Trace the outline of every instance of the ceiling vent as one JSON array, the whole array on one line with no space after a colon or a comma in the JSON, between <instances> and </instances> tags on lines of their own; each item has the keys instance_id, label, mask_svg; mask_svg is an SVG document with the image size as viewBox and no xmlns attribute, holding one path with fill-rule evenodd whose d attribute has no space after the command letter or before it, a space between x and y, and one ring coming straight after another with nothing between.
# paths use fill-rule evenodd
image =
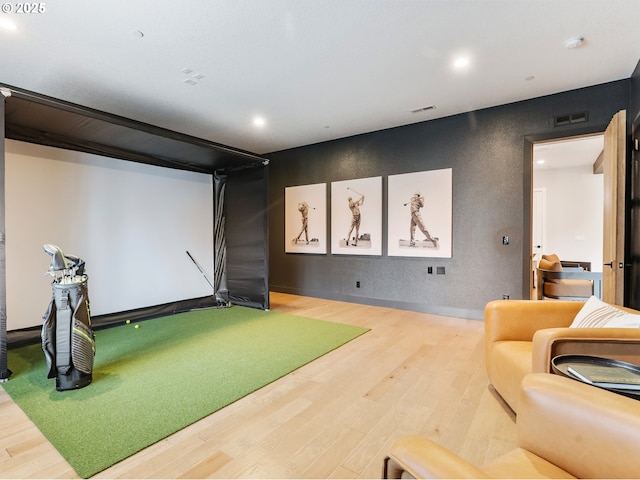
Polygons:
<instances>
[{"instance_id":1,"label":"ceiling vent","mask_svg":"<svg viewBox=\"0 0 640 480\"><path fill-rule=\"evenodd\" d=\"M554 116L554 127L564 126L569 125L588 122L588 112L583 112L574 114Z\"/></svg>"},{"instance_id":2,"label":"ceiling vent","mask_svg":"<svg viewBox=\"0 0 640 480\"><path fill-rule=\"evenodd\" d=\"M422 107L412 110L411 109L411 113L418 113L435 109L437 107L434 105L429 105L427 106Z\"/></svg>"}]
</instances>

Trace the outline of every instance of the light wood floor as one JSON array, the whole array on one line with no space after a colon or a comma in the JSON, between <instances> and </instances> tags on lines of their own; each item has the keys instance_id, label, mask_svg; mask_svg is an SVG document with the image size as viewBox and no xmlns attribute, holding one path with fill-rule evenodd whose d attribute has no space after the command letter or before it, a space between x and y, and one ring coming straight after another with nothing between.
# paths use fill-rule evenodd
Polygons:
<instances>
[{"instance_id":1,"label":"light wood floor","mask_svg":"<svg viewBox=\"0 0 640 480\"><path fill-rule=\"evenodd\" d=\"M478 466L513 448L516 441L513 414L488 386L483 357L483 322L282 294L272 293L271 310L332 321L368 327L371 331L304 367L100 473L97 478L379 478L386 448L395 437L405 434L417 434L436 440ZM0 478L77 478L76 474L0 387Z\"/></svg>"}]
</instances>

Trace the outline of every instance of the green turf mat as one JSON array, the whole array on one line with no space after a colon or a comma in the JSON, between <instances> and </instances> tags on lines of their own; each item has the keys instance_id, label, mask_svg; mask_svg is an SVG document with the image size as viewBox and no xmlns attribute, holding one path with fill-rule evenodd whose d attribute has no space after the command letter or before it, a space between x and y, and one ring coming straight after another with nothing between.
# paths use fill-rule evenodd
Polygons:
<instances>
[{"instance_id":1,"label":"green turf mat","mask_svg":"<svg viewBox=\"0 0 640 480\"><path fill-rule=\"evenodd\" d=\"M62 392L55 391L55 379L47 379L46 362L40 345L33 345L9 351L8 362L13 374L2 386L65 458L81 477L89 477L146 447L306 364L366 332L364 328L273 312L234 306L230 308L203 310L173 315L138 323L139 329L132 323L96 332L96 355L92 384L82 389Z\"/></svg>"}]
</instances>

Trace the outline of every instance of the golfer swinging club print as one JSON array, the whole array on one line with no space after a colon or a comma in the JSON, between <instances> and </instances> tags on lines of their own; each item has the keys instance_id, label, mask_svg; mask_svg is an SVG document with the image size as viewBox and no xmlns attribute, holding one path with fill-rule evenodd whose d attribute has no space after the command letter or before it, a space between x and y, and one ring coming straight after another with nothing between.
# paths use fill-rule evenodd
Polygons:
<instances>
[{"instance_id":1,"label":"golfer swinging club print","mask_svg":"<svg viewBox=\"0 0 640 480\"><path fill-rule=\"evenodd\" d=\"M453 170L449 168L392 175L388 176L388 256L416 257L452 258Z\"/></svg>"}]
</instances>

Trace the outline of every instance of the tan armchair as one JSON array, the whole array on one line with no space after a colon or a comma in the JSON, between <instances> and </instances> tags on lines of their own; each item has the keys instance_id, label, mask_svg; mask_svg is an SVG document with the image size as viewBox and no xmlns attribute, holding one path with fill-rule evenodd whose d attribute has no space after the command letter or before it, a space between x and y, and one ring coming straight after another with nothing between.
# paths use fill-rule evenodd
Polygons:
<instances>
[{"instance_id":1,"label":"tan armchair","mask_svg":"<svg viewBox=\"0 0 640 480\"><path fill-rule=\"evenodd\" d=\"M568 267L554 254L549 255L543 255L538 264L536 272L536 291L538 301L546 298L568 300L574 300L587 299L593 295L598 298L602 298L602 273L586 271L580 267Z\"/></svg>"},{"instance_id":2,"label":"tan armchair","mask_svg":"<svg viewBox=\"0 0 640 480\"><path fill-rule=\"evenodd\" d=\"M438 444L422 437L408 436L398 438L391 446L383 464L383 478L598 478L637 478L640 472L640 401L587 385L571 379L551 374L530 374L523 380L519 403L520 409L516 421L518 447L484 466L476 467Z\"/></svg>"},{"instance_id":3,"label":"tan armchair","mask_svg":"<svg viewBox=\"0 0 640 480\"><path fill-rule=\"evenodd\" d=\"M514 411L518 411L518 396L522 379L529 373L551 373L551 361L555 356L563 354L584 354L616 359L640 365L640 328L568 328L585 302L572 301L497 300L488 303L485 308L485 361L489 381L504 400ZM640 312L627 308L617 307L631 313L640 314Z\"/></svg>"}]
</instances>

